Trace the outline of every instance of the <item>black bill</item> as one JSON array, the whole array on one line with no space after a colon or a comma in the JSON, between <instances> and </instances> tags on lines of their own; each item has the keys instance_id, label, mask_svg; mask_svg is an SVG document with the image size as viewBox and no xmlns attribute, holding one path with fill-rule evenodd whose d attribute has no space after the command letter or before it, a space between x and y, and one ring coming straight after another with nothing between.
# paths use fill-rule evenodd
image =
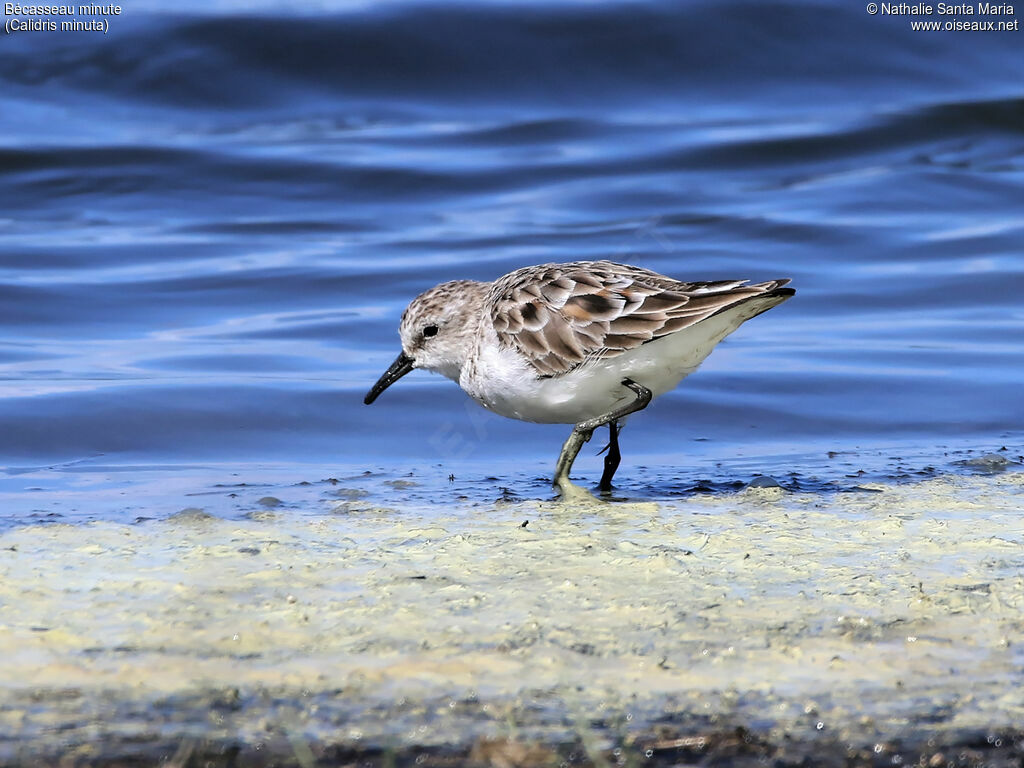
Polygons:
<instances>
[{"instance_id":1,"label":"black bill","mask_svg":"<svg viewBox=\"0 0 1024 768\"><path fill-rule=\"evenodd\" d=\"M415 362L403 352L402 352L369 391L364 399L364 404L372 404L382 392L395 382L412 370Z\"/></svg>"}]
</instances>

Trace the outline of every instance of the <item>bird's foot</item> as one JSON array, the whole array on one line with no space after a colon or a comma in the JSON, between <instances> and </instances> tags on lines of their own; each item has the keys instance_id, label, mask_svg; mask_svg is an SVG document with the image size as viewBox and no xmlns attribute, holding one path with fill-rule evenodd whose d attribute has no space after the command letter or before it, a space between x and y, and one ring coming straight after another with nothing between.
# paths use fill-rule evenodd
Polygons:
<instances>
[{"instance_id":1,"label":"bird's foot","mask_svg":"<svg viewBox=\"0 0 1024 768\"><path fill-rule=\"evenodd\" d=\"M567 503L589 503L601 501L588 490L571 482L567 477L557 479L552 488L560 494L560 501Z\"/></svg>"}]
</instances>

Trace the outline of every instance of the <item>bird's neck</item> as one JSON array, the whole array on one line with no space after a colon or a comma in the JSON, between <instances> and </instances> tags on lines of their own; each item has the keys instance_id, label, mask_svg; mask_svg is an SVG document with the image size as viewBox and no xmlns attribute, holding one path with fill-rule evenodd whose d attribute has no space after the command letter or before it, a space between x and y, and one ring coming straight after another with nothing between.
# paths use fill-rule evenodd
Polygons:
<instances>
[{"instance_id":1,"label":"bird's neck","mask_svg":"<svg viewBox=\"0 0 1024 768\"><path fill-rule=\"evenodd\" d=\"M492 326L493 322L486 308L487 304L486 300L491 284L473 281L461 281L459 296L459 318L450 331L451 337L450 354L445 356L441 364L434 367L435 371L458 383L462 372L468 360L473 358L482 339L486 337L487 326Z\"/></svg>"}]
</instances>

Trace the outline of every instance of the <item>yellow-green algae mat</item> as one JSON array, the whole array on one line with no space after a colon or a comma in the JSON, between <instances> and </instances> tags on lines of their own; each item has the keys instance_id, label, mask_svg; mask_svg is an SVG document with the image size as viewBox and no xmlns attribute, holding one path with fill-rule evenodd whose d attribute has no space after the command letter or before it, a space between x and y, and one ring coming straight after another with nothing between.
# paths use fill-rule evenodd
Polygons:
<instances>
[{"instance_id":1,"label":"yellow-green algae mat","mask_svg":"<svg viewBox=\"0 0 1024 768\"><path fill-rule=\"evenodd\" d=\"M203 764L319 764L364 758L379 762L465 760L486 764L700 762L730 732L736 765L745 754L787 763L784 743L821 747L818 758L943 765L987 755L1019 760L1024 701L1024 472L991 477L945 477L903 486L874 486L861 493L797 494L772 489L645 503L616 502L577 506L535 502L452 509L381 509L360 502L325 503L321 514L266 513L240 523L192 513L141 524L36 525L0 535L0 760L9 764L87 764L132 759L184 765L201 745L219 745Z\"/></svg>"}]
</instances>

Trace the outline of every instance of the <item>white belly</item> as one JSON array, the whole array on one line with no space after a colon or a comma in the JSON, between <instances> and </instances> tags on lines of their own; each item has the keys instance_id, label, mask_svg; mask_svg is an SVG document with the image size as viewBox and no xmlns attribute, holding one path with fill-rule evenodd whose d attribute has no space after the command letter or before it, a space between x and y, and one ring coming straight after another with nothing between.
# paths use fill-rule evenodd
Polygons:
<instances>
[{"instance_id":1,"label":"white belly","mask_svg":"<svg viewBox=\"0 0 1024 768\"><path fill-rule=\"evenodd\" d=\"M506 417L538 423L575 423L606 414L636 397L621 384L626 377L650 389L655 397L673 389L700 365L717 343L750 316L726 312L692 326L609 359L595 361L564 375L550 378L538 378L535 370L516 352L493 343L482 345L474 365L464 366L459 384L474 399L486 408Z\"/></svg>"}]
</instances>

